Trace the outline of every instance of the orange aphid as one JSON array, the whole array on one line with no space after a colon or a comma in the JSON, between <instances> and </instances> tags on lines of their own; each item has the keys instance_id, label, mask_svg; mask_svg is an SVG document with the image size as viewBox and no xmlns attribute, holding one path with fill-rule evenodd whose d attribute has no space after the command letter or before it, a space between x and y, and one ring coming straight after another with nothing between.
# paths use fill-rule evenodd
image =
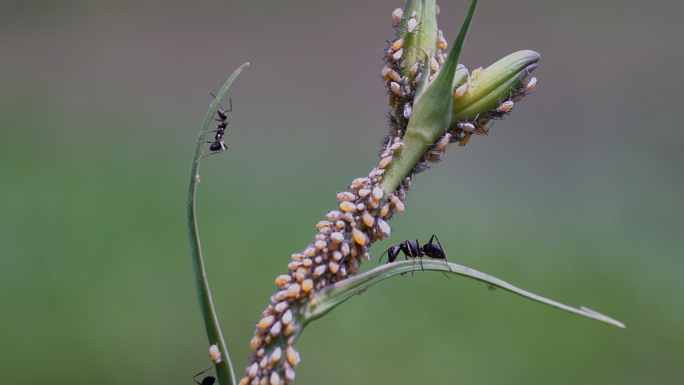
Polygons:
<instances>
[{"instance_id":1,"label":"orange aphid","mask_svg":"<svg viewBox=\"0 0 684 385\"><path fill-rule=\"evenodd\" d=\"M513 108L514 102L512 101L507 101L503 103L495 110L498 112L508 112Z\"/></svg>"},{"instance_id":2,"label":"orange aphid","mask_svg":"<svg viewBox=\"0 0 684 385\"><path fill-rule=\"evenodd\" d=\"M397 26L400 24L403 17L403 10L400 8L396 8L392 13L392 19L393 25Z\"/></svg>"},{"instance_id":3,"label":"orange aphid","mask_svg":"<svg viewBox=\"0 0 684 385\"><path fill-rule=\"evenodd\" d=\"M393 43L391 47L392 51L396 51L400 49L403 46L404 40L403 38L400 38Z\"/></svg>"},{"instance_id":4,"label":"orange aphid","mask_svg":"<svg viewBox=\"0 0 684 385\"><path fill-rule=\"evenodd\" d=\"M352 235L356 243L360 245L365 245L368 241L368 239L365 233L364 233L360 230L356 228L355 227L352 231Z\"/></svg>"},{"instance_id":5,"label":"orange aphid","mask_svg":"<svg viewBox=\"0 0 684 385\"><path fill-rule=\"evenodd\" d=\"M464 83L464 84L458 87L454 92L454 98L457 99L458 99L464 96L467 92L470 86L470 84L468 83Z\"/></svg>"}]
</instances>

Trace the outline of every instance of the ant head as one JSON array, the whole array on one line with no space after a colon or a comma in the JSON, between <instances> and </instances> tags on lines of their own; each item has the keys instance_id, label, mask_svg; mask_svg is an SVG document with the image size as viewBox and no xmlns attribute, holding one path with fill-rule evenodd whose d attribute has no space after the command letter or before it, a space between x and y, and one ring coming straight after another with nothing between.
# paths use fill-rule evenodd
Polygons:
<instances>
[{"instance_id":1,"label":"ant head","mask_svg":"<svg viewBox=\"0 0 684 385\"><path fill-rule=\"evenodd\" d=\"M395 261L399 253L402 249L402 247L397 245L393 245L395 246L392 246L382 254L379 260L379 262L386 253L388 256L388 263L391 263Z\"/></svg>"},{"instance_id":2,"label":"ant head","mask_svg":"<svg viewBox=\"0 0 684 385\"><path fill-rule=\"evenodd\" d=\"M216 120L223 121L227 119L227 112L231 112L232 110L232 98L230 98L229 101L230 105L230 109L227 110L223 108L221 104L219 102L219 108L217 111L217 113L220 119ZM211 94L216 100L217 98L214 94L210 92L210 96Z\"/></svg>"}]
</instances>

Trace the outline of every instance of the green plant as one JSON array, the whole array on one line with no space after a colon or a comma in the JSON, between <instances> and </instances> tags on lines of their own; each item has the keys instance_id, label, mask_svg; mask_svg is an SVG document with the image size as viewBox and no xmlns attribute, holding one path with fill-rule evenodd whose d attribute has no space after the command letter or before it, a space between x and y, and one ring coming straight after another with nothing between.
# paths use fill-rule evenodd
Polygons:
<instances>
[{"instance_id":1,"label":"green plant","mask_svg":"<svg viewBox=\"0 0 684 385\"><path fill-rule=\"evenodd\" d=\"M293 382L295 375L294 368L300 361L294 345L308 323L326 314L335 306L384 279L420 269L473 278L536 301L621 327L622 323L585 308L576 309L530 293L491 276L453 263L431 260L392 262L357 276L363 259L369 260L368 246L391 235L388 222L393 215L404 211L404 201L414 175L428 168L428 162L438 160L452 142L465 146L473 135L488 133L488 121L506 116L515 104L533 89L537 80L529 75L538 65L539 55L532 51L520 51L507 56L485 69L470 71L457 63L477 5L477 0L473 0L464 22L448 54L446 41L437 27L435 0L409 1L404 9L396 9L391 15L397 33L386 52L386 64L381 74L388 85L392 109L389 133L385 141L380 163L366 176L353 180L348 191L338 193L339 206L317 224L318 232L311 243L300 253L293 254L287 273L275 278L278 288L255 328L255 335L249 344L252 351L250 363L240 384L277 384ZM224 359L219 361L213 354L220 384L235 384L235 377L214 310L204 270L194 209L202 147L220 100L236 77L248 64L244 64L229 78L210 107L196 146L191 173L188 204L188 220L191 255L197 291L210 344L217 344Z\"/></svg>"}]
</instances>

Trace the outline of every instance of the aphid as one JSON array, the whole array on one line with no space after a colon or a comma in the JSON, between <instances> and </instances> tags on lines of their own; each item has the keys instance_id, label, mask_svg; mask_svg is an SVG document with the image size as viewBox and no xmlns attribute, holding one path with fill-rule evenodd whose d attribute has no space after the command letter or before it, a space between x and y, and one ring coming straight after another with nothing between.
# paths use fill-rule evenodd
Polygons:
<instances>
[{"instance_id":1,"label":"aphid","mask_svg":"<svg viewBox=\"0 0 684 385\"><path fill-rule=\"evenodd\" d=\"M443 50L447 49L447 47L448 45L446 40L440 32L437 37L438 48Z\"/></svg>"},{"instance_id":2,"label":"aphid","mask_svg":"<svg viewBox=\"0 0 684 385\"><path fill-rule=\"evenodd\" d=\"M392 21L394 26L396 27L401 23L403 16L403 10L400 8L396 8L392 13Z\"/></svg>"},{"instance_id":3,"label":"aphid","mask_svg":"<svg viewBox=\"0 0 684 385\"><path fill-rule=\"evenodd\" d=\"M301 290L301 285L296 283L291 285L290 285L287 290L288 292L288 296L291 298L297 297L299 294Z\"/></svg>"},{"instance_id":4,"label":"aphid","mask_svg":"<svg viewBox=\"0 0 684 385\"><path fill-rule=\"evenodd\" d=\"M350 202L356 200L356 196L352 193L348 192L339 192L336 197L340 201L348 201Z\"/></svg>"},{"instance_id":5,"label":"aphid","mask_svg":"<svg viewBox=\"0 0 684 385\"><path fill-rule=\"evenodd\" d=\"M471 79L476 77L477 76L483 71L483 67L478 67L478 68L472 71L471 74Z\"/></svg>"},{"instance_id":6,"label":"aphid","mask_svg":"<svg viewBox=\"0 0 684 385\"><path fill-rule=\"evenodd\" d=\"M382 169L383 169L389 166L393 160L393 156L389 155L381 160L378 167Z\"/></svg>"},{"instance_id":7,"label":"aphid","mask_svg":"<svg viewBox=\"0 0 684 385\"><path fill-rule=\"evenodd\" d=\"M391 60L396 62L400 60L403 54L403 49L400 49L390 55Z\"/></svg>"},{"instance_id":8,"label":"aphid","mask_svg":"<svg viewBox=\"0 0 684 385\"><path fill-rule=\"evenodd\" d=\"M287 383L294 381L295 377L295 373L291 366L289 364L285 363L284 362L283 366L285 370L285 374L286 382ZM313 306L313 302L312 300L312 304Z\"/></svg>"},{"instance_id":9,"label":"aphid","mask_svg":"<svg viewBox=\"0 0 684 385\"><path fill-rule=\"evenodd\" d=\"M412 111L412 107L410 103L406 103L404 106L403 113L404 118L409 119L411 115Z\"/></svg>"},{"instance_id":10,"label":"aphid","mask_svg":"<svg viewBox=\"0 0 684 385\"><path fill-rule=\"evenodd\" d=\"M435 14L438 15L440 14L440 9L439 5L435 5Z\"/></svg>"},{"instance_id":11,"label":"aphid","mask_svg":"<svg viewBox=\"0 0 684 385\"><path fill-rule=\"evenodd\" d=\"M530 92L536 87L537 81L536 77L532 77L526 85L523 91L526 94L530 93Z\"/></svg>"},{"instance_id":12,"label":"aphid","mask_svg":"<svg viewBox=\"0 0 684 385\"><path fill-rule=\"evenodd\" d=\"M383 81L387 80L388 78L387 73L390 69L390 67L389 66L385 66L381 71L381 76Z\"/></svg>"},{"instance_id":13,"label":"aphid","mask_svg":"<svg viewBox=\"0 0 684 385\"><path fill-rule=\"evenodd\" d=\"M445 60L444 55L442 50L441 49L437 51L436 56L437 61L441 67L445 64Z\"/></svg>"},{"instance_id":14,"label":"aphid","mask_svg":"<svg viewBox=\"0 0 684 385\"><path fill-rule=\"evenodd\" d=\"M383 219L379 218L377 222L378 223L378 227L383 237L387 237L390 235L391 229L389 225Z\"/></svg>"},{"instance_id":15,"label":"aphid","mask_svg":"<svg viewBox=\"0 0 684 385\"><path fill-rule=\"evenodd\" d=\"M411 87L410 88L407 84L404 88L404 91L405 95L411 95L412 92Z\"/></svg>"},{"instance_id":16,"label":"aphid","mask_svg":"<svg viewBox=\"0 0 684 385\"><path fill-rule=\"evenodd\" d=\"M269 333L272 337L276 337L281 334L280 333L282 329L282 323L278 321L279 322L274 323L274 324L269 331Z\"/></svg>"},{"instance_id":17,"label":"aphid","mask_svg":"<svg viewBox=\"0 0 684 385\"><path fill-rule=\"evenodd\" d=\"M395 82L391 82L390 84L390 88L393 93L400 97L402 97L404 96L404 92L399 84Z\"/></svg>"},{"instance_id":18,"label":"aphid","mask_svg":"<svg viewBox=\"0 0 684 385\"><path fill-rule=\"evenodd\" d=\"M413 76L415 76L420 68L421 64L419 61L417 61L411 66L410 70L410 74Z\"/></svg>"},{"instance_id":19,"label":"aphid","mask_svg":"<svg viewBox=\"0 0 684 385\"><path fill-rule=\"evenodd\" d=\"M397 51L398 50L403 46L404 40L405 39L401 38L392 43L391 48L393 52Z\"/></svg>"},{"instance_id":20,"label":"aphid","mask_svg":"<svg viewBox=\"0 0 684 385\"><path fill-rule=\"evenodd\" d=\"M283 275L278 276L275 281L276 285L280 285L278 286L284 285L290 283L292 278L288 275L287 274L283 274Z\"/></svg>"},{"instance_id":21,"label":"aphid","mask_svg":"<svg viewBox=\"0 0 684 385\"><path fill-rule=\"evenodd\" d=\"M215 364L218 364L222 362L222 355L219 348L217 344L212 344L209 349L209 353L210 357Z\"/></svg>"},{"instance_id":22,"label":"aphid","mask_svg":"<svg viewBox=\"0 0 684 385\"><path fill-rule=\"evenodd\" d=\"M372 199L376 201L377 201L381 200L384 195L384 191L382 187L375 187L372 192Z\"/></svg>"},{"instance_id":23,"label":"aphid","mask_svg":"<svg viewBox=\"0 0 684 385\"><path fill-rule=\"evenodd\" d=\"M375 217L366 211L365 210L362 216L362 219L365 225L370 228L371 227L374 225L375 221Z\"/></svg>"},{"instance_id":24,"label":"aphid","mask_svg":"<svg viewBox=\"0 0 684 385\"><path fill-rule=\"evenodd\" d=\"M440 161L441 161L441 154L437 153L427 152L424 156L426 160L427 161L431 163L436 163Z\"/></svg>"},{"instance_id":25,"label":"aphid","mask_svg":"<svg viewBox=\"0 0 684 385\"><path fill-rule=\"evenodd\" d=\"M440 68L438 63L434 56L430 56L430 62L429 60L431 70L434 72L437 72Z\"/></svg>"},{"instance_id":26,"label":"aphid","mask_svg":"<svg viewBox=\"0 0 684 385\"><path fill-rule=\"evenodd\" d=\"M360 230L356 228L355 227L352 231L352 235L356 243L360 245L365 245L368 241L368 239L365 233L364 233Z\"/></svg>"},{"instance_id":27,"label":"aphid","mask_svg":"<svg viewBox=\"0 0 684 385\"><path fill-rule=\"evenodd\" d=\"M290 365L295 366L300 362L300 358L299 354L292 346L288 346L286 350L286 354L287 360L288 361Z\"/></svg>"},{"instance_id":28,"label":"aphid","mask_svg":"<svg viewBox=\"0 0 684 385\"><path fill-rule=\"evenodd\" d=\"M415 174L418 174L430 168L429 163L424 159L423 159L417 163L414 167L411 172Z\"/></svg>"},{"instance_id":29,"label":"aphid","mask_svg":"<svg viewBox=\"0 0 684 385\"><path fill-rule=\"evenodd\" d=\"M389 195L388 197L390 201L394 207L397 212L402 213L404 212L405 207L401 199L395 195Z\"/></svg>"},{"instance_id":30,"label":"aphid","mask_svg":"<svg viewBox=\"0 0 684 385\"><path fill-rule=\"evenodd\" d=\"M464 96L467 92L470 86L470 83L467 82L455 89L454 94L454 99L458 99Z\"/></svg>"},{"instance_id":31,"label":"aphid","mask_svg":"<svg viewBox=\"0 0 684 385\"><path fill-rule=\"evenodd\" d=\"M268 328L272 325L276 318L272 315L270 315L263 318L258 322L257 327L262 330L264 330ZM293 286L292 284L290 287Z\"/></svg>"},{"instance_id":32,"label":"aphid","mask_svg":"<svg viewBox=\"0 0 684 385\"><path fill-rule=\"evenodd\" d=\"M339 267L340 267L338 263L334 262L330 262L328 265L328 267L331 273L335 274L336 273L339 271Z\"/></svg>"},{"instance_id":33,"label":"aphid","mask_svg":"<svg viewBox=\"0 0 684 385\"><path fill-rule=\"evenodd\" d=\"M465 123L459 123L457 124L457 128L458 128L465 132L472 132L475 130L475 126L471 123L467 123L467 122Z\"/></svg>"},{"instance_id":34,"label":"aphid","mask_svg":"<svg viewBox=\"0 0 684 385\"><path fill-rule=\"evenodd\" d=\"M381 209L380 215L383 217L387 217L387 216L389 213L390 206L389 204L385 204Z\"/></svg>"},{"instance_id":35,"label":"aphid","mask_svg":"<svg viewBox=\"0 0 684 385\"><path fill-rule=\"evenodd\" d=\"M496 108L496 112L502 113L506 113L510 111L513 108L514 102L509 100L509 101L504 102Z\"/></svg>"},{"instance_id":36,"label":"aphid","mask_svg":"<svg viewBox=\"0 0 684 385\"><path fill-rule=\"evenodd\" d=\"M438 142L435 148L435 152L440 153L444 153L451 142L452 134L448 132L446 132Z\"/></svg>"},{"instance_id":37,"label":"aphid","mask_svg":"<svg viewBox=\"0 0 684 385\"><path fill-rule=\"evenodd\" d=\"M360 188L369 185L371 181L370 180L369 178L357 178L352 181L352 185L355 187L359 187Z\"/></svg>"},{"instance_id":38,"label":"aphid","mask_svg":"<svg viewBox=\"0 0 684 385\"><path fill-rule=\"evenodd\" d=\"M392 69L388 69L386 73L386 76L393 81L398 83L402 81L402 77L395 71Z\"/></svg>"},{"instance_id":39,"label":"aphid","mask_svg":"<svg viewBox=\"0 0 684 385\"><path fill-rule=\"evenodd\" d=\"M413 33L418 25L418 21L414 16L412 13L412 17L408 20L407 25L407 32L409 33Z\"/></svg>"}]
</instances>

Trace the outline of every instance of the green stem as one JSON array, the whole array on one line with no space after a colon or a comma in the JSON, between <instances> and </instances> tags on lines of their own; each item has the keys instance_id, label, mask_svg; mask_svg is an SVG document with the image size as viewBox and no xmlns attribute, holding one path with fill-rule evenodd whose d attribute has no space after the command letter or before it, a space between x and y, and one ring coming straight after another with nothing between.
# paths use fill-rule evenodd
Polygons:
<instances>
[{"instance_id":1,"label":"green stem","mask_svg":"<svg viewBox=\"0 0 684 385\"><path fill-rule=\"evenodd\" d=\"M240 72L250 64L246 62L231 75L219 92L216 98L211 104L198 138L192 161L187 204L187 220L191 263L193 271L193 277L200 307L209 341L209 345L218 344L223 360L215 366L219 383L231 385L236 384L234 371L219 324L212 300L203 260L198 229L197 225L195 204L197 188L199 181L199 171L201 151L207 131L219 106L220 100Z\"/></svg>"}]
</instances>

